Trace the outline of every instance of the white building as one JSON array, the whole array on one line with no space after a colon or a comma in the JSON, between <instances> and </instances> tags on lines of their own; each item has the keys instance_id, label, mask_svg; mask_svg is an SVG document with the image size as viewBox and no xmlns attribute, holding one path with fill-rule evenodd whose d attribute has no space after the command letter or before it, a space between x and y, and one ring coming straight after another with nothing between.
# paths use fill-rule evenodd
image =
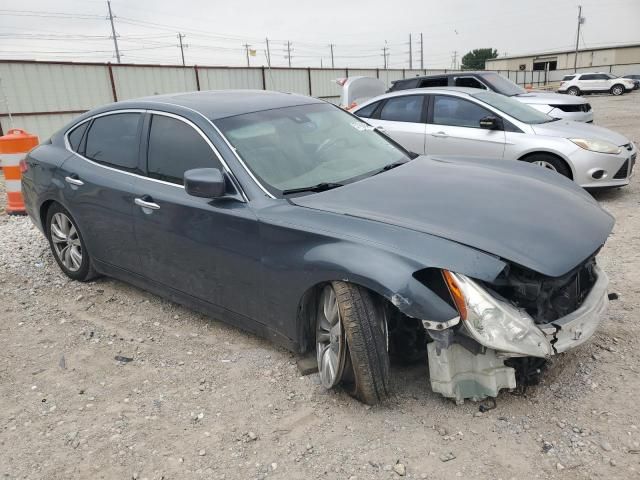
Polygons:
<instances>
[{"instance_id":1,"label":"white building","mask_svg":"<svg viewBox=\"0 0 640 480\"><path fill-rule=\"evenodd\" d=\"M555 70L574 69L575 53L574 49L554 52L547 52L536 54L500 57L486 61L485 69L490 70L553 71ZM640 64L640 43L585 49L580 49L578 53L577 69L592 69L602 71L609 71L609 67L613 65L621 65Z\"/></svg>"}]
</instances>

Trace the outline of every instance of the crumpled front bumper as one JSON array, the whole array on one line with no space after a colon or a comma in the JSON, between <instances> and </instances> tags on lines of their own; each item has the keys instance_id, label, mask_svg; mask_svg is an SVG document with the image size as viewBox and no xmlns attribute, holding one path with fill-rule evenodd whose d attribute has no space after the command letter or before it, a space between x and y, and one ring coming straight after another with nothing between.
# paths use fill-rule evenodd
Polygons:
<instances>
[{"instance_id":1,"label":"crumpled front bumper","mask_svg":"<svg viewBox=\"0 0 640 480\"><path fill-rule=\"evenodd\" d=\"M599 326L607 311L609 302L607 289L609 281L607 275L596 265L595 271L597 278L596 282L580 307L570 314L552 322L538 326L545 334L552 345L555 353L561 353L580 345L590 338Z\"/></svg>"}]
</instances>

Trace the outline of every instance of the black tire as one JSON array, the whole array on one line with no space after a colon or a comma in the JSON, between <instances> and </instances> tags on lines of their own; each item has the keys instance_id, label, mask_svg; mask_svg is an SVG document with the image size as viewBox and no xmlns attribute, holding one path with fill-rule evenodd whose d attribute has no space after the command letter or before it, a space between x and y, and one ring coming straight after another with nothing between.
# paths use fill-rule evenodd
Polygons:
<instances>
[{"instance_id":1,"label":"black tire","mask_svg":"<svg viewBox=\"0 0 640 480\"><path fill-rule=\"evenodd\" d=\"M389 372L388 337L386 329L386 322L383 305L373 297L371 293L364 288L345 282L333 282L332 285L335 292L347 341L347 361L344 369L342 385L349 394L366 404L373 405L385 400L389 395Z\"/></svg>"},{"instance_id":2,"label":"black tire","mask_svg":"<svg viewBox=\"0 0 640 480\"><path fill-rule=\"evenodd\" d=\"M617 96L623 95L625 92L625 87L620 84L616 84L611 87L610 92L612 95Z\"/></svg>"},{"instance_id":3,"label":"black tire","mask_svg":"<svg viewBox=\"0 0 640 480\"><path fill-rule=\"evenodd\" d=\"M571 179L571 173L570 169L566 163L561 159L552 155L547 154L543 153L537 153L528 156L522 160L530 163L535 164L539 162L547 165L541 165L539 166L553 170L562 175L566 177Z\"/></svg>"},{"instance_id":4,"label":"black tire","mask_svg":"<svg viewBox=\"0 0 640 480\"><path fill-rule=\"evenodd\" d=\"M92 264L91 259L87 250L81 233L76 222L68 211L60 204L54 202L47 211L45 229L46 227L46 236L50 246L52 254L58 265L65 275L74 280L85 282L92 280L98 276ZM61 214L67 217L76 231L81 251L81 261L78 268L74 270L67 267L63 262L54 244L52 232L52 222L56 214Z\"/></svg>"},{"instance_id":5,"label":"black tire","mask_svg":"<svg viewBox=\"0 0 640 480\"><path fill-rule=\"evenodd\" d=\"M569 95L576 96L580 95L580 89L577 87L573 86L568 88L567 92Z\"/></svg>"}]
</instances>

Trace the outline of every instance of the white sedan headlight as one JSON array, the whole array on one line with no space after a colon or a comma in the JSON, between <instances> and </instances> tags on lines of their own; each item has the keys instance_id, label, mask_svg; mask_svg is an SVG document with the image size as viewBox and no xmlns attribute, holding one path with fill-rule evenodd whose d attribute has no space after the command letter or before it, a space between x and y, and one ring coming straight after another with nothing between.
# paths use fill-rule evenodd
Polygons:
<instances>
[{"instance_id":1,"label":"white sedan headlight","mask_svg":"<svg viewBox=\"0 0 640 480\"><path fill-rule=\"evenodd\" d=\"M621 152L621 148L618 146L606 141L600 140L577 138L570 138L569 140L583 149L600 153L613 154L618 154Z\"/></svg>"},{"instance_id":2,"label":"white sedan headlight","mask_svg":"<svg viewBox=\"0 0 640 480\"><path fill-rule=\"evenodd\" d=\"M545 357L552 355L554 350L545 335L535 324L533 320L524 310L520 310L508 303L494 297L474 281L463 275L447 271L443 271L445 279L460 314L463 326L471 337L486 347L501 352L528 356Z\"/></svg>"}]
</instances>

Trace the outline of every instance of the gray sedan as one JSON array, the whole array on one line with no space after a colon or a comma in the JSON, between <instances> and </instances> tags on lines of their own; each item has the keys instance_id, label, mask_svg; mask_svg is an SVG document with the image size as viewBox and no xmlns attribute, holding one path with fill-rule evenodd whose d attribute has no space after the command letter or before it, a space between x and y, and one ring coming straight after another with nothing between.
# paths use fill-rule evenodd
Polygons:
<instances>
[{"instance_id":1,"label":"gray sedan","mask_svg":"<svg viewBox=\"0 0 640 480\"><path fill-rule=\"evenodd\" d=\"M365 102L353 112L380 129L408 149L420 154L441 155L459 155L524 161L548 168L574 180L578 184L586 188L623 186L628 184L637 156L636 145L624 136L607 129L584 123L553 118L518 101L492 92L466 88L430 88L399 91L379 96Z\"/></svg>"},{"instance_id":2,"label":"gray sedan","mask_svg":"<svg viewBox=\"0 0 640 480\"><path fill-rule=\"evenodd\" d=\"M528 379L548 357L580 345L594 333L607 308L607 278L595 258L611 231L614 221L587 193L560 175L519 162L433 159L412 154L361 120L326 102L302 96L260 91L227 91L168 95L116 103L83 114L30 153L22 163L24 196L28 214L48 239L54 259L67 277L86 282L101 274L120 279L263 336L298 353L315 355L322 384L329 389L339 385L363 402L376 403L389 395L390 356L410 362L428 357L432 389L458 401L497 395L501 388L515 388L517 374Z\"/></svg>"}]
</instances>

